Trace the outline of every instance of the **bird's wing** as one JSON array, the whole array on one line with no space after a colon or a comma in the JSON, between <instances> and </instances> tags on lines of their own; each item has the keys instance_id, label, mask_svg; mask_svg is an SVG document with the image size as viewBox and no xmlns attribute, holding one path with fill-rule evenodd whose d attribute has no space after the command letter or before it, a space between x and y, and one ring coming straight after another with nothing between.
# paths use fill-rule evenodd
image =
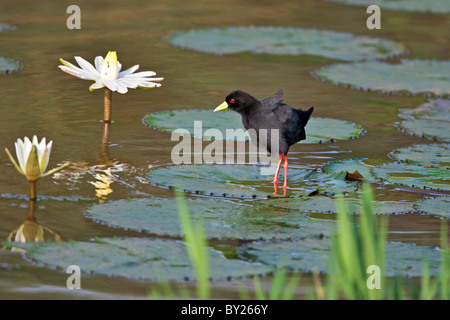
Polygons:
<instances>
[{"instance_id":1,"label":"bird's wing","mask_svg":"<svg viewBox=\"0 0 450 320\"><path fill-rule=\"evenodd\" d=\"M270 97L260 101L263 108L265 112L271 112L279 106L282 101L284 94L284 89L282 88L280 88L275 94L274 96Z\"/></svg>"}]
</instances>

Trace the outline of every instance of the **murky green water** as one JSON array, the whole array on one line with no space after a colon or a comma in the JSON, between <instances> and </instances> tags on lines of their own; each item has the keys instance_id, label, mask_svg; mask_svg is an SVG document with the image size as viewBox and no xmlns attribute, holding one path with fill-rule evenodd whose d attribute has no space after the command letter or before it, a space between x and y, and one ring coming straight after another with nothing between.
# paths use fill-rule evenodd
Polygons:
<instances>
[{"instance_id":1,"label":"murky green water","mask_svg":"<svg viewBox=\"0 0 450 320\"><path fill-rule=\"evenodd\" d=\"M40 1L0 2L0 21L18 26L18 30L0 33L0 55L20 60L25 69L9 75L0 75L0 146L13 150L16 138L38 134L54 141L50 167L67 160L77 162L79 166L90 167L113 161L119 170L110 186L112 192L99 201L149 196L171 197L171 191L151 186L144 178L150 168L171 163L170 152L175 143L171 142L169 134L150 129L142 124L143 116L153 112L175 109L213 109L232 90L241 89L261 98L272 95L281 85L286 89L285 101L296 107L315 106L314 116L349 120L364 126L368 132L359 139L323 145L296 145L291 148L290 165L314 168L335 159L366 157L371 165L389 162L387 154L394 149L431 141L403 134L394 127L399 108L413 108L426 101L423 96L409 97L392 96L346 89L314 80L309 72L334 60L309 56L279 56L244 54L221 56L198 53L173 47L163 38L174 31L203 27L253 25L286 26L334 30L385 38L403 42L410 50L409 58L448 60L450 53L449 39L450 19L445 15L382 11L382 30L373 31L367 30L365 8L339 5L316 0L275 2L271 1L137 1L78 1L82 14L82 30L67 30L66 25L68 2ZM29 263L18 253L0 250L0 298L111 298L144 297L152 284L97 276L82 277L82 291L75 292L65 289L66 274ZM37 194L68 199L66 201L42 200L37 203L36 222L51 228L67 239L86 240L96 237L147 235L109 228L85 218L84 211L90 204L98 202L93 184L95 169L82 174L72 170L72 174L39 180ZM125 69L139 63L142 70L152 70L165 79L161 88L149 91L133 90L125 95L113 94L113 116L108 157L102 148L103 91L88 92L89 82L73 78L57 69L59 57L73 62L73 56L78 55L92 62L96 55L104 55L110 50L116 50ZM9 163L6 153L1 153L0 159L0 239L4 239L25 220L28 212L28 202L7 195L26 195L28 191L26 182ZM390 216L390 239L427 244L439 244L440 220L429 216L415 215ZM378 200L421 200L428 194L387 187L376 190ZM219 282L214 284L216 298L235 297L237 283Z\"/></svg>"}]
</instances>

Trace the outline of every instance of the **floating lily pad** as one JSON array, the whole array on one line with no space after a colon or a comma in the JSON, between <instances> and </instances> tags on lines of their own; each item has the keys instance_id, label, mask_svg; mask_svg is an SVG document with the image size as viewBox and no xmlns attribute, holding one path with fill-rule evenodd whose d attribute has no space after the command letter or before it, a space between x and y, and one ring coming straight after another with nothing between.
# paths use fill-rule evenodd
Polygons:
<instances>
[{"instance_id":1,"label":"floating lily pad","mask_svg":"<svg viewBox=\"0 0 450 320\"><path fill-rule=\"evenodd\" d=\"M322 168L323 171L327 173L337 173L341 172L346 173L352 173L358 171L363 177L365 181L370 182L375 182L376 180L372 175L371 171L374 167L366 164L362 161L366 159L347 159L335 161L325 164Z\"/></svg>"},{"instance_id":2,"label":"floating lily pad","mask_svg":"<svg viewBox=\"0 0 450 320\"><path fill-rule=\"evenodd\" d=\"M147 178L151 183L161 187L177 187L193 193L211 195L232 197L265 198L272 196L273 188L272 180L277 166L267 167L256 165L191 165L171 166L164 168L158 168L149 172ZM345 175L339 174L326 174L315 171L288 168L288 193L301 194L314 192L319 189L321 194L329 195L333 195L339 190L350 190L353 192L357 190L357 183L348 182L344 180ZM283 177L284 173L280 170L279 180L283 181Z\"/></svg>"},{"instance_id":3,"label":"floating lily pad","mask_svg":"<svg viewBox=\"0 0 450 320\"><path fill-rule=\"evenodd\" d=\"M9 58L1 57L0 55L0 74L10 74L8 73L19 71L23 67L22 63L13 59Z\"/></svg>"},{"instance_id":4,"label":"floating lily pad","mask_svg":"<svg viewBox=\"0 0 450 320\"><path fill-rule=\"evenodd\" d=\"M432 215L435 215L449 219L450 219L450 197L441 197L437 198L429 198L415 203L415 207L419 212Z\"/></svg>"},{"instance_id":5,"label":"floating lily pad","mask_svg":"<svg viewBox=\"0 0 450 320\"><path fill-rule=\"evenodd\" d=\"M166 281L179 281L195 279L190 263L185 244L180 241L142 238L127 238L121 239L101 238L94 242L54 242L32 247L27 252L27 256L31 259L45 265L60 268L65 271L69 265L78 265L84 273L88 272L105 275L123 277L131 279L144 279ZM244 277L252 275L266 274L271 271L271 267L258 262L250 262L234 259L226 259L222 253L210 248L209 253L211 278L216 279L226 279L230 277Z\"/></svg>"},{"instance_id":6,"label":"floating lily pad","mask_svg":"<svg viewBox=\"0 0 450 320\"><path fill-rule=\"evenodd\" d=\"M171 132L181 128L188 130L193 137L201 139L210 139L213 135L216 140L241 141L250 141L249 133L244 129L241 117L238 113L231 111L218 112L214 113L213 110L177 110L175 111L165 111L147 115L144 120L149 125L160 130ZM347 121L325 118L311 118L305 128L307 137L308 138L300 143L314 143L333 142L336 140L346 140L358 137L364 133L364 128L356 124ZM216 129L220 130L221 134L216 136L206 131L209 129ZM242 129L240 133L232 136L233 130L227 135L227 129ZM201 127L194 128L194 121L201 121Z\"/></svg>"},{"instance_id":7,"label":"floating lily pad","mask_svg":"<svg viewBox=\"0 0 450 320\"><path fill-rule=\"evenodd\" d=\"M430 139L434 140L450 142L450 137L449 122L443 122L431 120L419 119L412 119L414 120L402 121L399 125L399 129L408 133L412 135Z\"/></svg>"},{"instance_id":8,"label":"floating lily pad","mask_svg":"<svg viewBox=\"0 0 450 320\"><path fill-rule=\"evenodd\" d=\"M324 274L327 270L327 261L329 254L329 242L327 238L321 239L307 239L299 241L260 241L238 248L238 256L247 257L251 257L253 261L257 261L266 264L274 266L286 267L295 271L310 272L316 271Z\"/></svg>"},{"instance_id":9,"label":"floating lily pad","mask_svg":"<svg viewBox=\"0 0 450 320\"><path fill-rule=\"evenodd\" d=\"M324 273L327 271L327 259L330 255L328 237L320 240L316 239L308 239L300 241L261 241L239 248L239 253L243 256L251 256L256 261L275 266L281 262L286 267L296 271L310 272L314 271ZM440 275L440 267L441 251L435 247L417 246L413 244L409 244L389 242L386 247L386 265L385 272L386 276L395 276L397 275L410 277L417 276L421 276L422 260L425 256L429 260L430 275Z\"/></svg>"},{"instance_id":10,"label":"floating lily pad","mask_svg":"<svg viewBox=\"0 0 450 320\"><path fill-rule=\"evenodd\" d=\"M438 99L426 103L414 109L401 109L400 117L408 119L399 123L398 126L401 131L408 133L412 135L419 136L435 140L444 141L450 141L450 133L448 129L450 122L450 100Z\"/></svg>"},{"instance_id":11,"label":"floating lily pad","mask_svg":"<svg viewBox=\"0 0 450 320\"><path fill-rule=\"evenodd\" d=\"M409 186L415 188L425 189L442 190L446 191L450 190L450 170L443 168L431 168L418 165L401 163L389 163L376 167L373 171L375 176L385 181L396 184Z\"/></svg>"},{"instance_id":12,"label":"floating lily pad","mask_svg":"<svg viewBox=\"0 0 450 320\"><path fill-rule=\"evenodd\" d=\"M406 119L424 119L441 121L444 120L450 121L450 100L446 99L434 99L422 104L418 108L406 109L399 109L400 112L399 117Z\"/></svg>"},{"instance_id":13,"label":"floating lily pad","mask_svg":"<svg viewBox=\"0 0 450 320\"><path fill-rule=\"evenodd\" d=\"M450 89L450 61L424 60L413 60L403 59L400 64L393 64L377 61L373 61L357 62L348 64L338 63L320 68L315 73L319 78L327 80L335 84L349 86L354 88L384 92L394 92L407 91L414 94L427 92L437 95L450 95Z\"/></svg>"},{"instance_id":14,"label":"floating lily pad","mask_svg":"<svg viewBox=\"0 0 450 320\"><path fill-rule=\"evenodd\" d=\"M299 210L303 212L324 213L330 213L334 214L337 213L337 199L329 197L318 196L314 197L306 197L283 199L276 199L264 200L265 204L273 207L294 210ZM413 205L412 203L397 201L376 201L374 204L374 213L381 215L389 214L397 214L410 213L414 211ZM351 198L344 198L345 205L347 209L346 213L355 214L360 214L360 209L359 200Z\"/></svg>"},{"instance_id":15,"label":"floating lily pad","mask_svg":"<svg viewBox=\"0 0 450 320\"><path fill-rule=\"evenodd\" d=\"M352 5L362 6L366 7L369 5L378 5L382 10L386 9L391 10L405 11L418 12L441 13L450 13L450 0L426 0L428 1L420 0L372 0L369 2L366 0L326 0L328 1L335 2Z\"/></svg>"},{"instance_id":16,"label":"floating lily pad","mask_svg":"<svg viewBox=\"0 0 450 320\"><path fill-rule=\"evenodd\" d=\"M202 52L218 54L232 54L240 52L263 53L281 55L299 55L304 54L320 56L338 60L349 61L371 59L382 59L406 53L405 45L397 42L364 36L356 36L349 33L310 29L273 27L228 27L226 28L214 28L194 30L187 32L177 32L168 37L169 42L176 46Z\"/></svg>"},{"instance_id":17,"label":"floating lily pad","mask_svg":"<svg viewBox=\"0 0 450 320\"><path fill-rule=\"evenodd\" d=\"M164 168L158 168L149 172L147 176L148 180L152 183L162 187L178 187L194 193L209 194L218 196L243 197L266 197L273 192L273 187L272 183L273 175L265 175L263 170L268 167L253 165L204 165L193 165L171 166ZM312 175L311 171L295 169L288 169L288 178L291 182L298 180L303 181L306 177ZM283 175L280 171L280 180Z\"/></svg>"},{"instance_id":18,"label":"floating lily pad","mask_svg":"<svg viewBox=\"0 0 450 320\"><path fill-rule=\"evenodd\" d=\"M18 29L17 28L16 26L12 26L6 23L0 23L0 32L4 32L14 30Z\"/></svg>"},{"instance_id":19,"label":"floating lily pad","mask_svg":"<svg viewBox=\"0 0 450 320\"><path fill-rule=\"evenodd\" d=\"M192 220L200 220L203 225L208 239L216 238L223 239L227 238L240 239L302 238L311 235L325 233L335 225L331 221L315 219L311 219L305 214L297 212L287 212L260 205L252 205L214 199L187 199L187 203L190 209ZM149 199L136 199L125 201L116 201L95 205L88 209L88 215L97 221L111 226L147 232L152 234L182 237L182 233L179 220L177 203L172 199L165 199L151 198Z\"/></svg>"},{"instance_id":20,"label":"floating lily pad","mask_svg":"<svg viewBox=\"0 0 450 320\"><path fill-rule=\"evenodd\" d=\"M432 144L430 145L414 145L407 148L401 148L393 151L389 155L392 159L408 163L415 163L423 166L434 167L450 167L450 144Z\"/></svg>"}]
</instances>

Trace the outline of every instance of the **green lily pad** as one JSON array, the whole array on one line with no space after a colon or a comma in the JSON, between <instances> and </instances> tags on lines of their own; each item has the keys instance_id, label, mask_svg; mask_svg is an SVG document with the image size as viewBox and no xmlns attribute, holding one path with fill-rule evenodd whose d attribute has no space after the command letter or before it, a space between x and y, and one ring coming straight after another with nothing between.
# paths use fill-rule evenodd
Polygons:
<instances>
[{"instance_id":1,"label":"green lily pad","mask_svg":"<svg viewBox=\"0 0 450 320\"><path fill-rule=\"evenodd\" d=\"M264 200L265 205L291 210L299 210L303 212L323 213L327 214L330 213L334 214L337 213L337 199L335 198L320 196L314 197L304 197L284 199L276 199ZM408 202L396 201L376 201L374 204L374 214L385 215L409 213L414 212L413 204ZM352 198L344 198L345 205L347 209L346 213L359 214L360 210L359 200Z\"/></svg>"},{"instance_id":2,"label":"green lily pad","mask_svg":"<svg viewBox=\"0 0 450 320\"><path fill-rule=\"evenodd\" d=\"M356 36L349 33L310 29L273 27L226 27L224 28L213 28L193 30L186 32L178 32L168 36L168 41L173 45L201 52L217 54L232 54L242 52L261 53L281 55L300 55L304 54L320 56L338 60L349 61L371 59L382 59L406 53L405 45L397 42L364 36Z\"/></svg>"},{"instance_id":3,"label":"green lily pad","mask_svg":"<svg viewBox=\"0 0 450 320\"><path fill-rule=\"evenodd\" d=\"M374 168L373 172L375 176L390 183L409 186L414 188L438 190L442 190L446 191L450 190L450 170L443 168L431 168L418 165L401 163L388 163Z\"/></svg>"},{"instance_id":4,"label":"green lily pad","mask_svg":"<svg viewBox=\"0 0 450 320\"><path fill-rule=\"evenodd\" d=\"M326 0L328 1L352 5L362 6L366 7L370 4L371 5L378 5L383 11L384 9L393 10L404 11L419 12L436 13L441 14L450 13L450 0L426 0L428 1L419 0L372 0L369 2L366 0Z\"/></svg>"},{"instance_id":5,"label":"green lily pad","mask_svg":"<svg viewBox=\"0 0 450 320\"><path fill-rule=\"evenodd\" d=\"M414 206L419 212L432 215L436 215L450 220L450 197L446 197L430 198L420 201L416 202Z\"/></svg>"},{"instance_id":6,"label":"green lily pad","mask_svg":"<svg viewBox=\"0 0 450 320\"><path fill-rule=\"evenodd\" d=\"M9 58L1 57L0 55L0 74L9 74L9 73L18 71L23 68L23 67L22 63L13 59Z\"/></svg>"},{"instance_id":7,"label":"green lily pad","mask_svg":"<svg viewBox=\"0 0 450 320\"><path fill-rule=\"evenodd\" d=\"M69 265L78 265L83 273L92 273L117 277L123 277L131 279L144 279L166 281L181 281L194 279L194 275L186 249L185 243L180 241L142 238L127 238L121 239L101 238L94 242L56 242L37 245L27 251L27 256L31 259L44 265L63 269L65 271ZM265 274L271 271L271 267L258 262L251 262L225 258L221 252L209 248L210 270L212 279L226 279L232 277L242 277Z\"/></svg>"},{"instance_id":8,"label":"green lily pad","mask_svg":"<svg viewBox=\"0 0 450 320\"><path fill-rule=\"evenodd\" d=\"M330 254L329 247L329 238L324 238L320 240L316 239L307 239L300 241L259 241L238 249L240 255L253 257L253 260L266 264L276 266L281 262L283 266L291 269L295 271L312 272L318 272L323 273L327 272L327 260ZM422 260L425 256L429 260L430 275L440 275L440 269L441 251L435 247L417 246L413 244L408 244L392 242L388 242L386 248L386 267L384 272L386 276L394 276L398 275L408 277L421 276Z\"/></svg>"},{"instance_id":9,"label":"green lily pad","mask_svg":"<svg viewBox=\"0 0 450 320\"><path fill-rule=\"evenodd\" d=\"M327 220L311 219L305 214L297 212L287 212L264 206L238 203L223 200L198 198L186 200L191 212L191 218L195 221L202 221L208 239L266 239L277 238L281 239L296 238L302 238L310 235L326 233L335 224ZM88 210L88 216L104 224L115 227L147 232L152 234L182 237L182 233L178 215L178 208L175 199L165 199L151 198L149 199L135 199L126 201L120 200L92 206Z\"/></svg>"},{"instance_id":10,"label":"green lily pad","mask_svg":"<svg viewBox=\"0 0 450 320\"><path fill-rule=\"evenodd\" d=\"M169 166L165 168L161 167L151 171L147 174L147 179L153 184L164 188L176 187L193 193L229 197L264 198L272 196L273 188L272 182L276 167L266 167L255 165L204 165L191 165ZM288 193L301 194L313 192L320 189L321 193L327 195L334 195L338 190L351 191L353 192L357 190L357 183L347 182L342 174L326 174L315 171L288 168ZM280 169L279 181L283 181L283 177L284 173ZM283 191L281 184L279 187L279 193Z\"/></svg>"},{"instance_id":11,"label":"green lily pad","mask_svg":"<svg viewBox=\"0 0 450 320\"><path fill-rule=\"evenodd\" d=\"M322 168L323 171L327 173L352 173L357 171L363 176L365 181L370 182L376 182L376 180L373 176L371 172L374 167L366 164L362 161L366 159L347 159L335 161L325 164Z\"/></svg>"},{"instance_id":12,"label":"green lily pad","mask_svg":"<svg viewBox=\"0 0 450 320\"><path fill-rule=\"evenodd\" d=\"M201 139L209 139L213 136L206 131L209 129L217 129L221 131L221 136L214 136L214 139L220 140L237 141L241 142L250 140L248 132L244 129L241 117L238 113L231 111L218 112L214 113L213 110L176 110L174 111L165 111L147 115L144 119L149 126L165 131L172 132L177 129L182 128L188 130L193 137ZM314 143L333 142L337 140L346 140L356 138L365 132L364 128L356 124L347 121L325 118L311 118L305 128L307 137L308 138L300 143ZM236 135L227 134L227 129L242 129L241 133ZM194 121L202 121L202 127L195 130Z\"/></svg>"},{"instance_id":13,"label":"green lily pad","mask_svg":"<svg viewBox=\"0 0 450 320\"><path fill-rule=\"evenodd\" d=\"M321 79L327 80L335 84L361 89L383 92L397 92L406 91L413 94L420 93L431 93L437 95L450 95L450 89L450 61L424 60L413 60L403 59L400 64L393 64L377 61L371 61L357 62L348 64L338 63L323 67L317 70L315 74Z\"/></svg>"},{"instance_id":14,"label":"green lily pad","mask_svg":"<svg viewBox=\"0 0 450 320\"><path fill-rule=\"evenodd\" d=\"M399 130L403 131L412 135L430 139L440 141L450 142L450 137L449 122L443 122L431 120L419 119L412 119L414 120L402 121L399 125Z\"/></svg>"},{"instance_id":15,"label":"green lily pad","mask_svg":"<svg viewBox=\"0 0 450 320\"><path fill-rule=\"evenodd\" d=\"M329 242L327 238L321 239L306 239L299 241L260 241L238 248L238 256L243 257L251 257L253 261L257 261L269 265L289 268L295 271L310 272L318 272L325 273L327 270L327 261L329 254Z\"/></svg>"},{"instance_id":16,"label":"green lily pad","mask_svg":"<svg viewBox=\"0 0 450 320\"><path fill-rule=\"evenodd\" d=\"M401 109L400 117L407 119L408 120L403 121L398 124L398 128L404 132L413 135L441 141L450 141L450 133L447 126L450 124L450 100L438 99L426 103L414 109Z\"/></svg>"},{"instance_id":17,"label":"green lily pad","mask_svg":"<svg viewBox=\"0 0 450 320\"><path fill-rule=\"evenodd\" d=\"M0 23L0 32L3 32L15 30L18 28L16 26L12 26L6 23Z\"/></svg>"},{"instance_id":18,"label":"green lily pad","mask_svg":"<svg viewBox=\"0 0 450 320\"><path fill-rule=\"evenodd\" d=\"M443 120L450 121L450 100L446 99L432 99L416 108L408 109L399 109L400 112L399 117L406 119L423 119L441 121Z\"/></svg>"},{"instance_id":19,"label":"green lily pad","mask_svg":"<svg viewBox=\"0 0 450 320\"><path fill-rule=\"evenodd\" d=\"M450 144L432 144L430 145L414 145L407 148L402 148L392 151L389 155L392 159L403 162L410 163L415 163L423 166L436 167L450 167Z\"/></svg>"}]
</instances>

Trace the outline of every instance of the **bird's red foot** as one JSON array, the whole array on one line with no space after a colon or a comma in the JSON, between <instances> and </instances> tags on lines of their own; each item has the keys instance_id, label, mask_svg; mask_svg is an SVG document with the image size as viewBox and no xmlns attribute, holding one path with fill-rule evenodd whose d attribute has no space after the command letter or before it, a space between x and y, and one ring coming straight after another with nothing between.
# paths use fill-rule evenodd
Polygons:
<instances>
[{"instance_id":1,"label":"bird's red foot","mask_svg":"<svg viewBox=\"0 0 450 320\"><path fill-rule=\"evenodd\" d=\"M273 182L274 186L274 190L273 194L276 195L278 190L278 181L274 182L276 181Z\"/></svg>"},{"instance_id":2,"label":"bird's red foot","mask_svg":"<svg viewBox=\"0 0 450 320\"><path fill-rule=\"evenodd\" d=\"M284 191L283 196L286 196L287 185L285 184L283 184L283 189Z\"/></svg>"}]
</instances>

